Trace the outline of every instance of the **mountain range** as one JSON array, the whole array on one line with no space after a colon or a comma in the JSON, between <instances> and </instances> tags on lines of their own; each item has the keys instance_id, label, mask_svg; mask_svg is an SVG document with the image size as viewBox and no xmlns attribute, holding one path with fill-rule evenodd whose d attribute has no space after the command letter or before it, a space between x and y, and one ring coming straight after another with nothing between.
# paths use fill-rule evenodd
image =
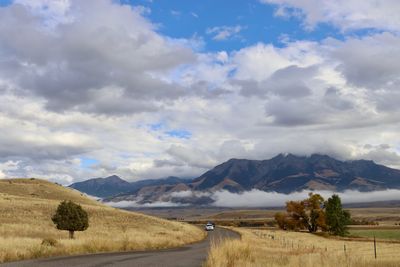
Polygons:
<instances>
[{"instance_id":1,"label":"mountain range","mask_svg":"<svg viewBox=\"0 0 400 267\"><path fill-rule=\"evenodd\" d=\"M77 190L85 193L89 195L98 197L103 198L111 197L130 192L132 193L142 188L151 186L166 185L173 185L181 183L185 184L191 182L191 179L185 179L171 176L166 178L156 179L152 179L142 180L134 182L128 182L122 179L118 175L114 175L104 178L95 178L84 181L71 184L69 187L73 188Z\"/></svg>"},{"instance_id":2,"label":"mountain range","mask_svg":"<svg viewBox=\"0 0 400 267\"><path fill-rule=\"evenodd\" d=\"M400 170L394 169L366 160L340 161L329 156L316 154L309 156L298 156L291 154L280 154L276 157L266 160L231 159L211 169L199 177L192 180L173 177L162 179L146 180L129 183L115 176L93 179L70 186L88 194L103 197L107 197L107 201L131 200L140 203L150 203L158 201L166 201L190 204L207 204L213 201L204 193L225 190L232 192L241 192L254 189L265 191L273 191L281 193L290 193L305 190L327 190L340 192L349 189L361 191L369 191L382 190L391 188L396 189L400 188Z\"/></svg>"}]
</instances>

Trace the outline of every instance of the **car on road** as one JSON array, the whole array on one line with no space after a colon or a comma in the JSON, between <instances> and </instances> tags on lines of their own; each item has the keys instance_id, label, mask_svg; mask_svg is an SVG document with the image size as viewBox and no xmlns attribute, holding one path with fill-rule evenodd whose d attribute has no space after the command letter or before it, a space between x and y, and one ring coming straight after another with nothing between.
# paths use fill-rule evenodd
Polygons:
<instances>
[{"instance_id":1,"label":"car on road","mask_svg":"<svg viewBox=\"0 0 400 267\"><path fill-rule=\"evenodd\" d=\"M205 230L208 231L213 231L215 227L215 225L213 224L214 223L208 222L205 227Z\"/></svg>"}]
</instances>

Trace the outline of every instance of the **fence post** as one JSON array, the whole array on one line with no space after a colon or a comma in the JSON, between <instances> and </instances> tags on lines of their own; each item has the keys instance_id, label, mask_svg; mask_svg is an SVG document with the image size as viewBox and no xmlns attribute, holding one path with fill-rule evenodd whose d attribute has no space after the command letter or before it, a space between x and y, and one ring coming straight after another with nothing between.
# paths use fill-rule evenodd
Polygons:
<instances>
[{"instance_id":1,"label":"fence post","mask_svg":"<svg viewBox=\"0 0 400 267\"><path fill-rule=\"evenodd\" d=\"M376 243L376 239L374 234L374 251L375 259L377 259Z\"/></svg>"}]
</instances>

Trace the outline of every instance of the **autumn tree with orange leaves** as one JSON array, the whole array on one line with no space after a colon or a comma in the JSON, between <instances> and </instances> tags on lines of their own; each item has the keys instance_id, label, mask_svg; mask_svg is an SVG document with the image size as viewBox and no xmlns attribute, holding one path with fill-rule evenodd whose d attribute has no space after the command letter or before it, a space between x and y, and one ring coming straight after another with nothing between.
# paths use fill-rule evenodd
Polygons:
<instances>
[{"instance_id":1,"label":"autumn tree with orange leaves","mask_svg":"<svg viewBox=\"0 0 400 267\"><path fill-rule=\"evenodd\" d=\"M279 213L275 214L275 219L281 229L290 230L299 230L306 229L311 233L315 232L319 229L325 231L327 228L325 215L324 208L324 200L322 196L318 194L310 193L308 198L301 201L290 201L286 203L286 208L287 214Z\"/></svg>"}]
</instances>

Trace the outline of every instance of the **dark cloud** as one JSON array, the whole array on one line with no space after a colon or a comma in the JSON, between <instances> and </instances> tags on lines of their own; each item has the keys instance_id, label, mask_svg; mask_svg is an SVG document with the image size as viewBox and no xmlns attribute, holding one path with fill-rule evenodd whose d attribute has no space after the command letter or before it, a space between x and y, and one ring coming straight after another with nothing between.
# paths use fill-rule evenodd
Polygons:
<instances>
[{"instance_id":1,"label":"dark cloud","mask_svg":"<svg viewBox=\"0 0 400 267\"><path fill-rule=\"evenodd\" d=\"M390 89L380 91L370 95L370 99L372 103L375 103L378 110L382 112L395 112L399 110L400 110L400 93L397 88L400 88L400 82L393 84L393 86L390 86Z\"/></svg>"},{"instance_id":2,"label":"dark cloud","mask_svg":"<svg viewBox=\"0 0 400 267\"><path fill-rule=\"evenodd\" d=\"M184 95L185 91L179 85L168 82L161 78L162 73L183 63L192 62L195 58L190 49L178 43L157 34L154 30L154 26L147 21L136 11L126 6L111 3L111 1L102 0L100 1L73 1L70 12L74 14L73 21L58 24L52 29L44 28L42 16L30 12L28 8L17 4L0 9L1 24L0 29L0 54L7 56L0 62L1 78L9 80L27 93L44 98L48 109L58 112L71 109L97 113L129 113L152 110L156 107L141 105L140 101L175 99ZM112 100L108 103L97 103L97 94L109 88L119 88L119 95L115 96L121 103ZM131 104L125 103L131 100Z\"/></svg>"},{"instance_id":3,"label":"dark cloud","mask_svg":"<svg viewBox=\"0 0 400 267\"><path fill-rule=\"evenodd\" d=\"M49 133L43 130L41 137L39 133L32 134L27 132L23 133L23 127L14 128L1 131L0 136L0 158L8 159L9 158L28 158L36 160L63 159L89 152L94 150L99 147L95 143L90 141L87 137L76 134L53 133L53 136L49 138L45 138ZM22 133L15 133L19 131Z\"/></svg>"},{"instance_id":4,"label":"dark cloud","mask_svg":"<svg viewBox=\"0 0 400 267\"><path fill-rule=\"evenodd\" d=\"M204 81L204 80L196 82L190 86L190 93L187 95L191 94L195 96L198 96L207 99L211 99L221 97L223 97L232 93L231 91L223 88L217 87L213 87L209 81Z\"/></svg>"},{"instance_id":5,"label":"dark cloud","mask_svg":"<svg viewBox=\"0 0 400 267\"><path fill-rule=\"evenodd\" d=\"M180 167L185 166L185 163L181 162L182 161L172 160L154 160L154 166L158 168L168 166Z\"/></svg>"},{"instance_id":6,"label":"dark cloud","mask_svg":"<svg viewBox=\"0 0 400 267\"><path fill-rule=\"evenodd\" d=\"M373 90L379 90L385 88L394 82L398 82L400 78L400 38L390 33L376 34L378 35L369 36L358 39L350 39L342 43L338 48L333 51L332 56L340 62L338 69L346 78L347 82L356 86L364 87Z\"/></svg>"},{"instance_id":7,"label":"dark cloud","mask_svg":"<svg viewBox=\"0 0 400 267\"><path fill-rule=\"evenodd\" d=\"M261 82L250 80L235 81L235 84L241 86L241 94L244 96L251 96L266 97L271 94L279 96L285 99L302 98L311 95L311 91L307 84L313 78L316 73L317 69L314 67L303 68L293 65L285 68L280 69L273 73L269 79Z\"/></svg>"},{"instance_id":8,"label":"dark cloud","mask_svg":"<svg viewBox=\"0 0 400 267\"><path fill-rule=\"evenodd\" d=\"M305 97L311 95L311 90L307 87L307 82L313 79L317 71L317 67L311 67L303 68L296 66L292 65L283 69L279 69L274 73L264 87L270 88L273 93L280 96L285 99L300 98Z\"/></svg>"},{"instance_id":9,"label":"dark cloud","mask_svg":"<svg viewBox=\"0 0 400 267\"><path fill-rule=\"evenodd\" d=\"M333 87L331 87L327 89L324 97L324 101L331 107L335 109L342 110L347 110L352 109L354 105L351 101L347 100L343 97L338 89Z\"/></svg>"},{"instance_id":10,"label":"dark cloud","mask_svg":"<svg viewBox=\"0 0 400 267\"><path fill-rule=\"evenodd\" d=\"M303 126L316 124L321 123L326 119L326 115L322 105L319 103L311 99L291 100L274 99L269 102L266 106L266 115L273 118L273 124L284 126Z\"/></svg>"},{"instance_id":11,"label":"dark cloud","mask_svg":"<svg viewBox=\"0 0 400 267\"><path fill-rule=\"evenodd\" d=\"M205 169L213 167L217 162L215 160L210 154L203 151L199 149L183 147L183 146L172 145L167 151L167 153L175 159L179 161L183 162L188 165L195 168Z\"/></svg>"}]
</instances>

